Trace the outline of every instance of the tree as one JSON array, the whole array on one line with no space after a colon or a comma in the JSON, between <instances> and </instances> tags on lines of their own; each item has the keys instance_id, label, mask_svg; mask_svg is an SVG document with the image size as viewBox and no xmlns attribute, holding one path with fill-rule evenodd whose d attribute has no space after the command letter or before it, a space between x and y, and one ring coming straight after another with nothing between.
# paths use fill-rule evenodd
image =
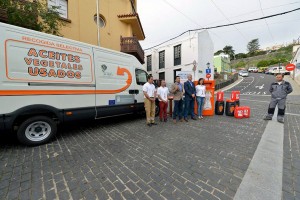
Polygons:
<instances>
[{"instance_id":1,"label":"tree","mask_svg":"<svg viewBox=\"0 0 300 200\"><path fill-rule=\"evenodd\" d=\"M234 54L235 50L234 51L232 46L226 46L223 48L223 52L228 55L230 56L230 60L233 60L234 58L235 52Z\"/></svg>"},{"instance_id":2,"label":"tree","mask_svg":"<svg viewBox=\"0 0 300 200\"><path fill-rule=\"evenodd\" d=\"M259 50L260 46L259 43L259 39L257 38L258 39L254 39L249 42L247 46L247 50L248 50L250 56L255 54L255 52Z\"/></svg>"},{"instance_id":3,"label":"tree","mask_svg":"<svg viewBox=\"0 0 300 200\"><path fill-rule=\"evenodd\" d=\"M47 33L55 35L61 35L59 31L62 26L65 26L65 24L60 18L58 10L59 7L53 6L52 8L48 8L46 4L39 1L34 0L33 2L28 1L12 0L1 0L0 5L0 11L5 12L7 19L6 23L26 28Z\"/></svg>"},{"instance_id":4,"label":"tree","mask_svg":"<svg viewBox=\"0 0 300 200\"><path fill-rule=\"evenodd\" d=\"M215 55L215 56L220 54L223 53L223 50L219 50L213 54Z\"/></svg>"},{"instance_id":5,"label":"tree","mask_svg":"<svg viewBox=\"0 0 300 200\"><path fill-rule=\"evenodd\" d=\"M235 59L238 59L247 58L247 54L241 53L239 53L235 55Z\"/></svg>"}]
</instances>

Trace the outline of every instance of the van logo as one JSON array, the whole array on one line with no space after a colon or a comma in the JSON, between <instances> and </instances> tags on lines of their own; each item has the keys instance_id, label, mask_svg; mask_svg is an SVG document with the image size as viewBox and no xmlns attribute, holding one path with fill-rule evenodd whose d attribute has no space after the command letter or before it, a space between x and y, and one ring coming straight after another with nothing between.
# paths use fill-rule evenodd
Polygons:
<instances>
[{"instance_id":1,"label":"van logo","mask_svg":"<svg viewBox=\"0 0 300 200\"><path fill-rule=\"evenodd\" d=\"M107 69L107 66L105 65L101 65L102 70L104 73Z\"/></svg>"},{"instance_id":2,"label":"van logo","mask_svg":"<svg viewBox=\"0 0 300 200\"><path fill-rule=\"evenodd\" d=\"M108 67L104 64L102 66L101 64L102 71L104 76L113 76L111 72L106 72L106 71Z\"/></svg>"}]
</instances>

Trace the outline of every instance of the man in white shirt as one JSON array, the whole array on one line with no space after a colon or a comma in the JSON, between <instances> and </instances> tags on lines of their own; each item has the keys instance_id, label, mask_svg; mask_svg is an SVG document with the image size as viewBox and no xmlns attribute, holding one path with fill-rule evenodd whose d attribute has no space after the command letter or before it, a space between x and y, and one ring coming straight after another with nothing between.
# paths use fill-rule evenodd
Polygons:
<instances>
[{"instance_id":1,"label":"man in white shirt","mask_svg":"<svg viewBox=\"0 0 300 200\"><path fill-rule=\"evenodd\" d=\"M153 77L150 75L149 74L147 78L148 82L143 85L144 101L145 110L146 112L147 124L150 128L153 125L157 125L157 123L155 123L155 102L156 94L155 87L153 83Z\"/></svg>"},{"instance_id":2,"label":"man in white shirt","mask_svg":"<svg viewBox=\"0 0 300 200\"><path fill-rule=\"evenodd\" d=\"M168 102L168 98L169 90L166 86L166 84L165 80L161 80L161 85L158 89L157 91L159 102L160 111L159 115L161 123L162 121L167 122L167 114Z\"/></svg>"}]
</instances>

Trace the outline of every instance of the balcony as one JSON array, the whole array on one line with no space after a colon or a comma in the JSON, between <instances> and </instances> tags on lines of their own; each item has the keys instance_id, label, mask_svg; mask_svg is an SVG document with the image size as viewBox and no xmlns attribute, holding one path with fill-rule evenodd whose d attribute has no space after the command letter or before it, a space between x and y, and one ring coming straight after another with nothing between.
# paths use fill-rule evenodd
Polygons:
<instances>
[{"instance_id":1,"label":"balcony","mask_svg":"<svg viewBox=\"0 0 300 200\"><path fill-rule=\"evenodd\" d=\"M144 64L144 52L137 38L138 37L132 36L134 37L122 37L122 36L120 37L121 43L121 52L127 53L132 55L136 57L140 62L142 64Z\"/></svg>"},{"instance_id":2,"label":"balcony","mask_svg":"<svg viewBox=\"0 0 300 200\"><path fill-rule=\"evenodd\" d=\"M118 17L120 21L131 25L133 35L135 35L136 36L138 40L143 40L145 39L145 35L143 29L139 16L137 13L129 13L131 14L126 14L118 15Z\"/></svg>"}]
</instances>

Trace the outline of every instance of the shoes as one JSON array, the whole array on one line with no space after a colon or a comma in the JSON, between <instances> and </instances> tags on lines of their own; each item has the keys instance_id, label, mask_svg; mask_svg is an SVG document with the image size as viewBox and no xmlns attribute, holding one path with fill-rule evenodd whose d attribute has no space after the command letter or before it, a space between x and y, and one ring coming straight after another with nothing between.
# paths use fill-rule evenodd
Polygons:
<instances>
[{"instance_id":1,"label":"shoes","mask_svg":"<svg viewBox=\"0 0 300 200\"><path fill-rule=\"evenodd\" d=\"M188 119L186 118L184 118L184 121L188 122Z\"/></svg>"},{"instance_id":2,"label":"shoes","mask_svg":"<svg viewBox=\"0 0 300 200\"><path fill-rule=\"evenodd\" d=\"M197 120L197 118L195 117L190 118L193 120Z\"/></svg>"},{"instance_id":3,"label":"shoes","mask_svg":"<svg viewBox=\"0 0 300 200\"><path fill-rule=\"evenodd\" d=\"M282 118L280 118L276 120L280 123L284 123L284 119Z\"/></svg>"},{"instance_id":4,"label":"shoes","mask_svg":"<svg viewBox=\"0 0 300 200\"><path fill-rule=\"evenodd\" d=\"M157 123L153 122L152 121L151 125L157 125Z\"/></svg>"},{"instance_id":5,"label":"shoes","mask_svg":"<svg viewBox=\"0 0 300 200\"><path fill-rule=\"evenodd\" d=\"M151 123L147 123L147 126L151 127L153 125Z\"/></svg>"},{"instance_id":6,"label":"shoes","mask_svg":"<svg viewBox=\"0 0 300 200\"><path fill-rule=\"evenodd\" d=\"M198 116L198 119L201 119L201 116Z\"/></svg>"},{"instance_id":7,"label":"shoes","mask_svg":"<svg viewBox=\"0 0 300 200\"><path fill-rule=\"evenodd\" d=\"M173 123L176 124L177 120L176 122L176 119L173 119Z\"/></svg>"},{"instance_id":8,"label":"shoes","mask_svg":"<svg viewBox=\"0 0 300 200\"><path fill-rule=\"evenodd\" d=\"M203 119L203 116L201 116L201 119Z\"/></svg>"},{"instance_id":9,"label":"shoes","mask_svg":"<svg viewBox=\"0 0 300 200\"><path fill-rule=\"evenodd\" d=\"M265 116L264 120L272 120L272 117L270 116Z\"/></svg>"},{"instance_id":10,"label":"shoes","mask_svg":"<svg viewBox=\"0 0 300 200\"><path fill-rule=\"evenodd\" d=\"M164 122L167 122L167 119L164 119Z\"/></svg>"}]
</instances>

